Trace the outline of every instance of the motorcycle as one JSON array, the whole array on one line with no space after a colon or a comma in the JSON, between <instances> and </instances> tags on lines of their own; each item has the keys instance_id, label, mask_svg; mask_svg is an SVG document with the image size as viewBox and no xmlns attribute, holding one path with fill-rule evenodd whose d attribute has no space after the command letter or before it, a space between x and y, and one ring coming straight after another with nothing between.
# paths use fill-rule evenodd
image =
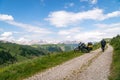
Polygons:
<instances>
[{"instance_id":1,"label":"motorcycle","mask_svg":"<svg viewBox=\"0 0 120 80\"><path fill-rule=\"evenodd\" d=\"M86 47L85 43L80 42L78 46L74 49L74 52L76 52L80 51L84 53L88 53L92 50L93 46L94 45L90 42L89 41Z\"/></svg>"}]
</instances>

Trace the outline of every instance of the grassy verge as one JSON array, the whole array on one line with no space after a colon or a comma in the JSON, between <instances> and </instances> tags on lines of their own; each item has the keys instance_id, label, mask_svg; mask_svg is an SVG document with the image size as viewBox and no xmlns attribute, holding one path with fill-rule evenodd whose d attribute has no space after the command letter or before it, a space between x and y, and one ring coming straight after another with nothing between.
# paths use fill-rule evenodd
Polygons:
<instances>
[{"instance_id":1,"label":"grassy verge","mask_svg":"<svg viewBox=\"0 0 120 80\"><path fill-rule=\"evenodd\" d=\"M65 52L57 54L55 54L44 56L40 58L38 58L31 60L19 63L14 64L4 68L0 69L0 80L21 80L28 77L33 75L34 74L38 72L40 72L44 70L52 67L62 63L75 57L82 55L82 53L75 53L71 51L72 52Z\"/></svg>"},{"instance_id":2,"label":"grassy verge","mask_svg":"<svg viewBox=\"0 0 120 80\"><path fill-rule=\"evenodd\" d=\"M100 48L100 43L94 43L93 48L93 50L95 50L99 48Z\"/></svg>"},{"instance_id":3,"label":"grassy verge","mask_svg":"<svg viewBox=\"0 0 120 80\"><path fill-rule=\"evenodd\" d=\"M113 46L114 49L113 60L111 67L112 65L111 70L111 75L109 76L109 80L120 80L120 36L116 36L118 37L114 37L111 41L111 45Z\"/></svg>"}]
</instances>

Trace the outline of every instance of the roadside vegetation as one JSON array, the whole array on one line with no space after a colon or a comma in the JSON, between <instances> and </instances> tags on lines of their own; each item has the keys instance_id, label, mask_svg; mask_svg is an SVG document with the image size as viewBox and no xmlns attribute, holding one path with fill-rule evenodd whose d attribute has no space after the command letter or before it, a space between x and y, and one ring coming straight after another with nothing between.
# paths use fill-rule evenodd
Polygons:
<instances>
[{"instance_id":1,"label":"roadside vegetation","mask_svg":"<svg viewBox=\"0 0 120 80\"><path fill-rule=\"evenodd\" d=\"M69 46L65 44L54 44L38 45L22 45L14 43L7 42L1 41L0 42L0 68L13 64L19 62L25 61L31 59L32 59L46 55L49 53L59 53L64 51L67 52L65 51L69 51L73 50L73 46L71 46L73 45Z\"/></svg>"},{"instance_id":2,"label":"roadside vegetation","mask_svg":"<svg viewBox=\"0 0 120 80\"><path fill-rule=\"evenodd\" d=\"M95 44L94 42L93 49L94 50L95 50L99 48L100 48L100 42L96 42Z\"/></svg>"},{"instance_id":3,"label":"roadside vegetation","mask_svg":"<svg viewBox=\"0 0 120 80\"><path fill-rule=\"evenodd\" d=\"M27 45L21 45L13 43L0 41L0 67L9 66L7 65L13 64L17 62L25 61L26 60L35 58L39 56L45 55L46 53L46 51L42 49L38 48L40 49L37 49Z\"/></svg>"},{"instance_id":4,"label":"roadside vegetation","mask_svg":"<svg viewBox=\"0 0 120 80\"><path fill-rule=\"evenodd\" d=\"M38 72L44 71L44 70L52 67L62 63L75 57L82 55L82 53L75 53L72 51L70 52L65 52L57 54L52 54L48 55L38 58L34 59L19 63L14 64L4 68L0 69L0 80L20 80L33 75L34 74Z\"/></svg>"},{"instance_id":5,"label":"roadside vegetation","mask_svg":"<svg viewBox=\"0 0 120 80\"><path fill-rule=\"evenodd\" d=\"M109 78L109 80L120 80L120 35L117 36L112 39L110 44L112 45L114 49L113 60L112 64L111 67L112 65L111 70L111 74Z\"/></svg>"},{"instance_id":6,"label":"roadside vegetation","mask_svg":"<svg viewBox=\"0 0 120 80\"><path fill-rule=\"evenodd\" d=\"M37 57L32 59L23 59L23 60L10 65L6 66L0 68L0 80L21 80L25 78L29 77L39 72L41 72L45 70L60 64L64 62L79 56L83 54L83 53L80 52L80 51L76 53L73 51L61 52L60 50L60 52L48 53L46 55ZM34 56L34 53L35 49L37 51L42 50L41 48L39 49L40 48L35 48L34 46L34 48L27 46L20 45L16 44L8 43L3 43L1 42L2 45L0 46L1 48L0 47L1 51L0 54L1 58L0 59L4 61L1 61L1 63L2 65L5 61L5 63L9 61L16 61L20 56L16 58L14 55L11 54L15 53L13 54L17 53L16 54L20 51L21 51L21 47L23 52L24 51L27 50L28 54L32 53L33 55L30 55L31 56ZM98 47L99 49L99 43L95 43L93 46L93 50L97 49ZM51 47L50 49L57 51L55 48ZM6 58L2 57L4 52L5 54L3 55L7 56L5 57ZM43 49L43 50L47 51L47 49ZM17 52L13 52L12 52L12 50L15 51ZM47 48L49 49L48 45ZM7 49L6 50L6 51L3 50ZM36 54L38 53L36 52L35 52ZM45 47L46 48L46 44ZM29 56L29 55L26 55L28 56ZM5 47L6 46L8 47ZM31 51L32 49L32 52ZM22 55L22 52L21 53ZM44 53L45 55L45 52Z\"/></svg>"},{"instance_id":7,"label":"roadside vegetation","mask_svg":"<svg viewBox=\"0 0 120 80\"><path fill-rule=\"evenodd\" d=\"M65 44L61 43L63 44L45 44L39 45L41 44L35 44L31 46L34 47L38 49L41 48L39 49L43 49L50 52L50 53L59 52L65 51L65 52L69 51L68 52L74 49L74 47L75 47L79 44Z\"/></svg>"}]
</instances>

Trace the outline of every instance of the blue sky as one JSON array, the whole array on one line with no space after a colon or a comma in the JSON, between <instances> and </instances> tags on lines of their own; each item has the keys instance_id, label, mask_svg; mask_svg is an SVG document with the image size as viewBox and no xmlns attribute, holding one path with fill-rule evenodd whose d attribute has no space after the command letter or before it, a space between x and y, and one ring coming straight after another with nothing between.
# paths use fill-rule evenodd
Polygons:
<instances>
[{"instance_id":1,"label":"blue sky","mask_svg":"<svg viewBox=\"0 0 120 80\"><path fill-rule=\"evenodd\" d=\"M110 38L118 34L120 34L120 0L71 0L0 0L0 40L17 41L15 42L25 41L29 41L34 40L34 41L38 40L57 41L69 40L88 41L98 41L102 39L103 38Z\"/></svg>"}]
</instances>

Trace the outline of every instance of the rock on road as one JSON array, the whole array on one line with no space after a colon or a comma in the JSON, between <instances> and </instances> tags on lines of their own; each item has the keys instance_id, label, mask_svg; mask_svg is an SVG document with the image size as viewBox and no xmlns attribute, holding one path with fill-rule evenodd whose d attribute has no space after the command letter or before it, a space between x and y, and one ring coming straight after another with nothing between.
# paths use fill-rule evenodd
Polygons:
<instances>
[{"instance_id":1,"label":"rock on road","mask_svg":"<svg viewBox=\"0 0 120 80\"><path fill-rule=\"evenodd\" d=\"M107 50L104 50L106 51L102 53L101 50L102 49L98 49L89 53L83 55L79 57L73 59L62 64L55 67L49 69L44 72L39 73L34 75L33 76L26 79L24 80L108 80L108 78L110 71L110 67L112 60L112 54L113 50L111 46L109 44Z\"/></svg>"}]
</instances>

